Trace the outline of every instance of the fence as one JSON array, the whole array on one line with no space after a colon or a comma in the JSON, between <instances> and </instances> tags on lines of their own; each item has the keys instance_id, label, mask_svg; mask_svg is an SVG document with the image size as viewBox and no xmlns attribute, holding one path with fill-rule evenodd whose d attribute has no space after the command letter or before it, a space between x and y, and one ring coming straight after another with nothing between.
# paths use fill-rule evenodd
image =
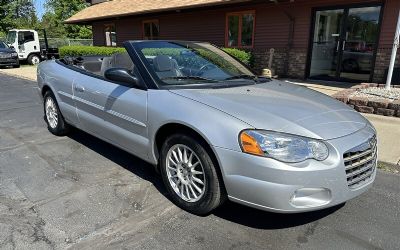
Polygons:
<instances>
[{"instance_id":1,"label":"fence","mask_svg":"<svg viewBox=\"0 0 400 250\"><path fill-rule=\"evenodd\" d=\"M77 45L88 46L93 46L93 39L78 39L60 38L48 38L49 47L55 47L57 48L65 46L73 46ZM44 46L44 38L41 38L39 39L42 46Z\"/></svg>"},{"instance_id":2,"label":"fence","mask_svg":"<svg viewBox=\"0 0 400 250\"><path fill-rule=\"evenodd\" d=\"M49 47L55 47L57 48L65 46L73 46L77 45L88 46L93 46L93 39L79 39L59 38L48 38ZM44 38L39 38L39 40L42 48L43 47L45 46ZM0 37L0 41L6 41L6 38L4 37Z\"/></svg>"}]
</instances>

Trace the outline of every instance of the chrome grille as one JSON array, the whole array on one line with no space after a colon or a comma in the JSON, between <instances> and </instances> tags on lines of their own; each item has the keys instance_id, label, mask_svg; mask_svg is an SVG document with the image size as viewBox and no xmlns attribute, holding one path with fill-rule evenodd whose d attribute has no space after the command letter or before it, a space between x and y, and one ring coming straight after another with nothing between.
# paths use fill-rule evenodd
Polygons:
<instances>
[{"instance_id":1,"label":"chrome grille","mask_svg":"<svg viewBox=\"0 0 400 250\"><path fill-rule=\"evenodd\" d=\"M374 172L376 167L377 147L377 141L375 136L364 143L348 151L343 155L346 172L347 182L349 187L354 189L363 185L369 182Z\"/></svg>"}]
</instances>

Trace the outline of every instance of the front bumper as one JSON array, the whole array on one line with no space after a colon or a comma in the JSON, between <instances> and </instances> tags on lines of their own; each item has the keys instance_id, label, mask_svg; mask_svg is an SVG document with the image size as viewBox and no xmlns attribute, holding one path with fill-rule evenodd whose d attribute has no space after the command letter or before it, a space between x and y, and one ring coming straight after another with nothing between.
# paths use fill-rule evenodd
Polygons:
<instances>
[{"instance_id":1,"label":"front bumper","mask_svg":"<svg viewBox=\"0 0 400 250\"><path fill-rule=\"evenodd\" d=\"M17 66L19 65L19 61L18 57L12 57L10 58L0 58L0 66Z\"/></svg>"},{"instance_id":2,"label":"front bumper","mask_svg":"<svg viewBox=\"0 0 400 250\"><path fill-rule=\"evenodd\" d=\"M236 202L263 210L284 213L293 213L317 210L341 204L361 194L371 187L376 175L376 158L374 162L375 165L371 177L359 186L350 188L348 184L343 156L345 152L362 144L375 135L375 130L369 125L363 129L351 135L327 141L330 152L330 156L324 161L308 160L301 163L291 164L283 163L272 159L250 155L240 152L214 147L220 164L229 199Z\"/></svg>"}]
</instances>

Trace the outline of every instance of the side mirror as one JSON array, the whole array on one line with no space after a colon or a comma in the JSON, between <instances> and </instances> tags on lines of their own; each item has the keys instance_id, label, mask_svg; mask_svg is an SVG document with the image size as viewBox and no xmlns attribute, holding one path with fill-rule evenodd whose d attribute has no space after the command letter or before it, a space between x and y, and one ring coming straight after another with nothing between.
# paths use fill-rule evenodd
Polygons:
<instances>
[{"instance_id":1,"label":"side mirror","mask_svg":"<svg viewBox=\"0 0 400 250\"><path fill-rule=\"evenodd\" d=\"M138 79L134 76L130 74L128 70L124 68L113 68L106 70L104 74L105 78L112 81L120 83L122 85L129 87L140 87Z\"/></svg>"},{"instance_id":2,"label":"side mirror","mask_svg":"<svg viewBox=\"0 0 400 250\"><path fill-rule=\"evenodd\" d=\"M10 49L14 49L15 50L14 46L9 46Z\"/></svg>"}]
</instances>

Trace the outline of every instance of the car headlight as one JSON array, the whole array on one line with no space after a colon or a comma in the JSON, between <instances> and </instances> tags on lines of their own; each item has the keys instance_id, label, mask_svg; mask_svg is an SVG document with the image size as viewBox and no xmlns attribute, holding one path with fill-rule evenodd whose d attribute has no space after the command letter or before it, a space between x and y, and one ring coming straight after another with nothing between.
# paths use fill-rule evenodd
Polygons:
<instances>
[{"instance_id":1,"label":"car headlight","mask_svg":"<svg viewBox=\"0 0 400 250\"><path fill-rule=\"evenodd\" d=\"M329 154L328 148L324 142L318 140L292 135L282 133L259 130L243 130L239 137L240 144L243 152L250 154L272 158L284 162L292 163L301 162L307 159L315 159L319 161L325 160Z\"/></svg>"},{"instance_id":2,"label":"car headlight","mask_svg":"<svg viewBox=\"0 0 400 250\"><path fill-rule=\"evenodd\" d=\"M17 57L18 55L18 53L14 52L12 54L11 52L11 57Z\"/></svg>"}]
</instances>

